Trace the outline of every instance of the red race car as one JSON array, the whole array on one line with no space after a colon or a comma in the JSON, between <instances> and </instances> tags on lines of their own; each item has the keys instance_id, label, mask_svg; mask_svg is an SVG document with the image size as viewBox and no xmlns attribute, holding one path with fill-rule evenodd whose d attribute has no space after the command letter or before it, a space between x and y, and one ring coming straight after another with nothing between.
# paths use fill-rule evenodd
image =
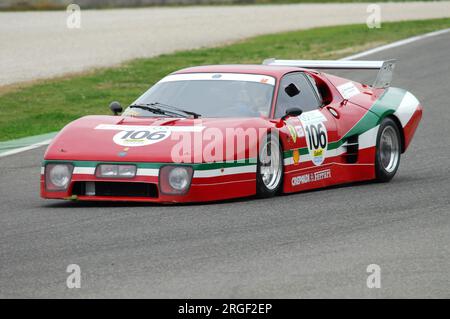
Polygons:
<instances>
[{"instance_id":1,"label":"red race car","mask_svg":"<svg viewBox=\"0 0 450 319\"><path fill-rule=\"evenodd\" d=\"M408 91L390 86L395 61L325 61L268 59L261 65L220 65L192 67L175 72L163 78L123 111L119 103L114 102L109 105L115 116L86 116L67 125L54 139L46 151L41 172L41 194L42 198L112 201L193 202L220 200L254 195L269 197L281 192L290 193L338 184L366 180L389 181L396 174L402 153L408 148L422 116L422 108L417 99ZM379 69L377 77L372 86L317 71L321 69Z\"/></svg>"}]
</instances>

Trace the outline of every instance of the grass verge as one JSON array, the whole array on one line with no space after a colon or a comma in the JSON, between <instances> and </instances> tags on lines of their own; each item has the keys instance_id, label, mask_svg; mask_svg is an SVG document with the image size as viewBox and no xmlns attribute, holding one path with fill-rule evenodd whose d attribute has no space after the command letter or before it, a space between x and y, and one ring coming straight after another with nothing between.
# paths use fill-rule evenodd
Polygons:
<instances>
[{"instance_id":1,"label":"grass verge","mask_svg":"<svg viewBox=\"0 0 450 319\"><path fill-rule=\"evenodd\" d=\"M365 24L318 28L260 36L229 45L218 47L176 52L152 58L134 60L116 67L96 70L88 74L39 81L31 85L0 90L0 141L57 131L70 121L87 114L109 114L108 105L112 100L118 100L124 105L129 104L151 85L170 72L185 67L195 65L237 63L261 63L263 59L270 57L290 59L335 59L377 46L408 37L450 27L450 18L428 20L384 23L380 29L368 29Z\"/></svg>"}]
</instances>

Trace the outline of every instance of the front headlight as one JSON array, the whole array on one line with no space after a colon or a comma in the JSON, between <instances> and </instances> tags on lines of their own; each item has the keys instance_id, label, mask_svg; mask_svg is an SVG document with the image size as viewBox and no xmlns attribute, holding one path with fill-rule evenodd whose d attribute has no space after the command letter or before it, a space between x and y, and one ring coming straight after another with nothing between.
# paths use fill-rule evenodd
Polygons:
<instances>
[{"instance_id":1,"label":"front headlight","mask_svg":"<svg viewBox=\"0 0 450 319\"><path fill-rule=\"evenodd\" d=\"M190 177L188 172L185 168L181 167L177 167L170 170L168 177L168 181L170 186L174 189L178 191L184 191L189 183L189 181Z\"/></svg>"},{"instance_id":2,"label":"front headlight","mask_svg":"<svg viewBox=\"0 0 450 319\"><path fill-rule=\"evenodd\" d=\"M160 169L159 184L160 182L160 192L167 194L184 194L189 190L193 174L193 169L189 166L165 166Z\"/></svg>"},{"instance_id":3,"label":"front headlight","mask_svg":"<svg viewBox=\"0 0 450 319\"><path fill-rule=\"evenodd\" d=\"M47 190L53 191L57 191L66 190L71 180L73 168L73 165L69 164L64 164L47 164L45 169L46 173L46 186Z\"/></svg>"}]
</instances>

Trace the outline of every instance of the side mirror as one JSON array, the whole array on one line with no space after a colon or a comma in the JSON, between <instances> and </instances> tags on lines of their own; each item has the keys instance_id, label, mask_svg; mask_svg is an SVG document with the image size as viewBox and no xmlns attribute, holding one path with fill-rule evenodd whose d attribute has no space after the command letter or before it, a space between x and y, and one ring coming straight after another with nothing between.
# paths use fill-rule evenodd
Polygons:
<instances>
[{"instance_id":1,"label":"side mirror","mask_svg":"<svg viewBox=\"0 0 450 319\"><path fill-rule=\"evenodd\" d=\"M117 115L122 112L123 109L120 103L116 101L112 101L114 102L111 102L109 106L110 110L115 114L113 115Z\"/></svg>"},{"instance_id":2,"label":"side mirror","mask_svg":"<svg viewBox=\"0 0 450 319\"><path fill-rule=\"evenodd\" d=\"M299 108L289 108L288 110L287 108L285 115L280 119L283 121L289 117L294 116L299 116L304 112Z\"/></svg>"}]
</instances>

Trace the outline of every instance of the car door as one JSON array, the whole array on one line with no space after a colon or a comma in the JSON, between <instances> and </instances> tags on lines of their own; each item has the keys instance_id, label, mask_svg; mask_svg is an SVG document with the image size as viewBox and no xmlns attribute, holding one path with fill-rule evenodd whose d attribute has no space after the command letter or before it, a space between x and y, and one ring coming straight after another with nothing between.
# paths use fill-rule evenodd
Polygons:
<instances>
[{"instance_id":1,"label":"car door","mask_svg":"<svg viewBox=\"0 0 450 319\"><path fill-rule=\"evenodd\" d=\"M280 82L274 114L274 118L281 118L290 108L300 108L303 112L300 116L290 117L285 120L285 130L288 137L285 147L285 191L295 191L326 186L333 183L333 168L335 157L334 151L329 151L329 147L337 138L337 128L336 119L324 105L313 79L306 72L293 72L285 75Z\"/></svg>"}]
</instances>

